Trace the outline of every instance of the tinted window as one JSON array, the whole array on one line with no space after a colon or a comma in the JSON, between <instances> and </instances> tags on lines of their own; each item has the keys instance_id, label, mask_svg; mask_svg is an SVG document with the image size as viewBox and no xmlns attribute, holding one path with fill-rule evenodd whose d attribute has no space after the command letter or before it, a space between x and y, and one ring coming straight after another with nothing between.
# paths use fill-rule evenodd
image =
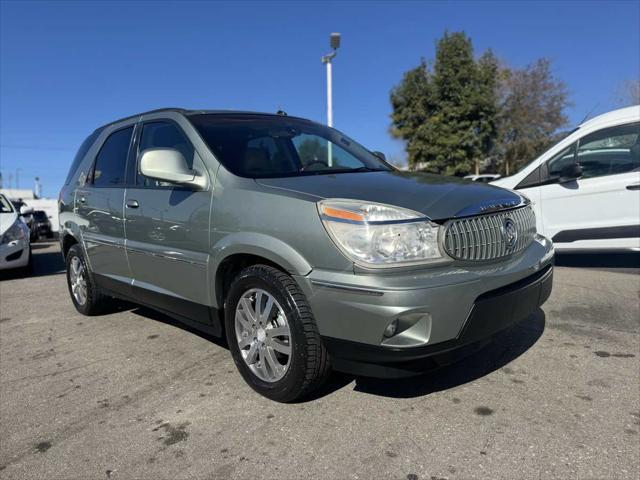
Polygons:
<instances>
[{"instance_id":1,"label":"tinted window","mask_svg":"<svg viewBox=\"0 0 640 480\"><path fill-rule=\"evenodd\" d=\"M191 115L191 121L212 151L224 166L233 173L244 177L259 178L327 174L362 171L393 170L390 166L359 145L336 130L305 120L281 116L234 114L230 115L216 114Z\"/></svg>"},{"instance_id":2,"label":"tinted window","mask_svg":"<svg viewBox=\"0 0 640 480\"><path fill-rule=\"evenodd\" d=\"M588 178L628 172L640 168L640 144L639 140L640 130L640 124L636 123L606 129L596 132L585 137L580 140L577 155L577 162L583 167L583 178Z\"/></svg>"},{"instance_id":3,"label":"tinted window","mask_svg":"<svg viewBox=\"0 0 640 480\"><path fill-rule=\"evenodd\" d=\"M138 158L144 150L152 148L170 148L175 149L181 152L185 159L189 168L193 169L194 153L194 148L186 136L178 126L170 122L151 122L144 124L138 148L139 153ZM140 172L138 165L137 184L153 187L168 186L176 186L143 176Z\"/></svg>"},{"instance_id":4,"label":"tinted window","mask_svg":"<svg viewBox=\"0 0 640 480\"><path fill-rule=\"evenodd\" d=\"M0 213L11 213L13 212L13 208L11 203L2 195L0 195Z\"/></svg>"},{"instance_id":5,"label":"tinted window","mask_svg":"<svg viewBox=\"0 0 640 480\"><path fill-rule=\"evenodd\" d=\"M97 186L112 186L123 185L125 182L125 176L126 164L129 150L133 127L129 127L115 132L108 137L97 156L93 176L93 183Z\"/></svg>"},{"instance_id":6,"label":"tinted window","mask_svg":"<svg viewBox=\"0 0 640 480\"><path fill-rule=\"evenodd\" d=\"M100 133L100 131L96 131L84 140L75 156L67 176L65 180L65 185L69 184L80 164L83 159L88 151L96 140Z\"/></svg>"},{"instance_id":7,"label":"tinted window","mask_svg":"<svg viewBox=\"0 0 640 480\"><path fill-rule=\"evenodd\" d=\"M573 144L556 155L548 161L548 171L550 176L555 177L560 176L562 169L574 163L575 163L575 150L576 144Z\"/></svg>"}]
</instances>

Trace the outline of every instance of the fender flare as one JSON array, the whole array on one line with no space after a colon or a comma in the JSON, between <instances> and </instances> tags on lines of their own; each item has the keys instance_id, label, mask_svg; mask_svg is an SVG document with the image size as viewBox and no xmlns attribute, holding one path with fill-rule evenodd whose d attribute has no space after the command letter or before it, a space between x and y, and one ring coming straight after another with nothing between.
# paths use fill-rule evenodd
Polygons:
<instances>
[{"instance_id":1,"label":"fender flare","mask_svg":"<svg viewBox=\"0 0 640 480\"><path fill-rule=\"evenodd\" d=\"M260 256L278 265L290 274L304 276L312 272L312 267L299 252L281 240L266 234L247 232L238 232L227 235L215 244L212 248L210 270L214 282L220 265L224 260L233 255L240 254Z\"/></svg>"}]
</instances>

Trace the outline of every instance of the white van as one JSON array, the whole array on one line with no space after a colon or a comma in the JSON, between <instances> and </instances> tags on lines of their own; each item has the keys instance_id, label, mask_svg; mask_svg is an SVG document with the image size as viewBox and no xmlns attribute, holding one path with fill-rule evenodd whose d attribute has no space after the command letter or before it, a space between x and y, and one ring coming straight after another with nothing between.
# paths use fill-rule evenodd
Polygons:
<instances>
[{"instance_id":1,"label":"white van","mask_svg":"<svg viewBox=\"0 0 640 480\"><path fill-rule=\"evenodd\" d=\"M568 136L539 157L524 166L514 175L494 181L494 185L517 190L531 199L536 213L538 231L553 240L558 251L619 250L629 250L640 251L640 105L609 112L585 122Z\"/></svg>"}]
</instances>

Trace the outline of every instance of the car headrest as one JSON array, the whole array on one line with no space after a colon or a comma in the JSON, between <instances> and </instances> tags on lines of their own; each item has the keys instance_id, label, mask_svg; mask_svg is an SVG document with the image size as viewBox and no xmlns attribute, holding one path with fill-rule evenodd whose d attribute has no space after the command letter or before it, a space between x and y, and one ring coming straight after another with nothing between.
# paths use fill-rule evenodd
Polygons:
<instances>
[{"instance_id":1,"label":"car headrest","mask_svg":"<svg viewBox=\"0 0 640 480\"><path fill-rule=\"evenodd\" d=\"M262 149L258 148L247 148L245 152L243 164L245 172L252 173L262 173L271 171L270 159L266 152Z\"/></svg>"}]
</instances>

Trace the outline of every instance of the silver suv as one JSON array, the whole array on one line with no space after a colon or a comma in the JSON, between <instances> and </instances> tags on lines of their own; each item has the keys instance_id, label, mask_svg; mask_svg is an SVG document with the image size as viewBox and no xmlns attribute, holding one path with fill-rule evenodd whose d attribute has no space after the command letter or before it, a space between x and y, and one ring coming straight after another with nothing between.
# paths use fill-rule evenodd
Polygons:
<instances>
[{"instance_id":1,"label":"silver suv","mask_svg":"<svg viewBox=\"0 0 640 480\"><path fill-rule=\"evenodd\" d=\"M525 318L548 298L552 283L553 244L536 233L535 218L528 200L512 191L442 176L399 171L387 163L382 154L370 151L338 131L301 118L255 113L162 109L119 120L97 129L81 145L60 195L60 238L71 299L78 312L91 316L103 311L112 298L123 298L164 312L191 326L217 336L225 335L234 361L248 384L261 394L278 401L293 401L319 387L332 369L360 375L394 377L414 375L459 357L512 323Z\"/></svg>"}]
</instances>

